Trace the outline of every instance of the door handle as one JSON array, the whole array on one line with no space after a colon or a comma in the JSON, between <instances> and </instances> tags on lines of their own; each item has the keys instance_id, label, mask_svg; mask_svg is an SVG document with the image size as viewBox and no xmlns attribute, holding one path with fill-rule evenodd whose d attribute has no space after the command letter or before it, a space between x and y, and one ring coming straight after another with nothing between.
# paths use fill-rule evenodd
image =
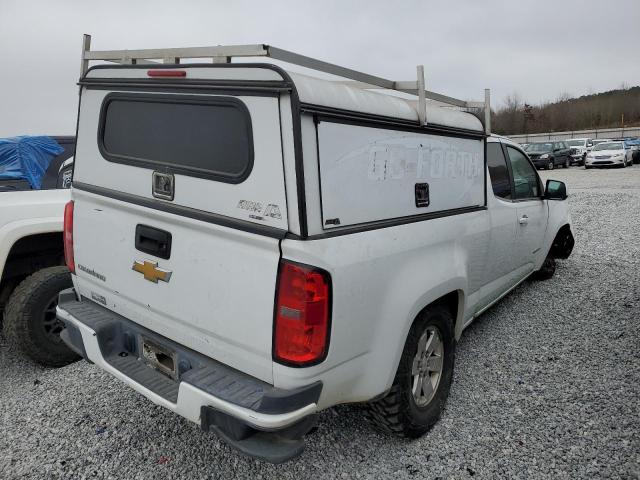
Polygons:
<instances>
[{"instance_id":1,"label":"door handle","mask_svg":"<svg viewBox=\"0 0 640 480\"><path fill-rule=\"evenodd\" d=\"M527 215L523 215L519 220L519 224L522 225L527 225L528 223L528 219L529 219Z\"/></svg>"},{"instance_id":2,"label":"door handle","mask_svg":"<svg viewBox=\"0 0 640 480\"><path fill-rule=\"evenodd\" d=\"M171 244L172 236L169 232L152 227L140 224L136 225L135 238L135 248L142 252L151 254L164 259L169 259L171 252Z\"/></svg>"}]
</instances>

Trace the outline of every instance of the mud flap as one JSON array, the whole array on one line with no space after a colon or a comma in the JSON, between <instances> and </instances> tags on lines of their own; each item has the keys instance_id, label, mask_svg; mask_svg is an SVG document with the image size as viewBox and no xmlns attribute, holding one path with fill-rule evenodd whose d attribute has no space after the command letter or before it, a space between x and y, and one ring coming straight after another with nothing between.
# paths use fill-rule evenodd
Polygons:
<instances>
[{"instance_id":1,"label":"mud flap","mask_svg":"<svg viewBox=\"0 0 640 480\"><path fill-rule=\"evenodd\" d=\"M304 450L305 443L303 436L314 428L317 422L317 415L311 415L288 427L275 431L263 431L257 430L230 416L211 407L203 406L201 410L201 429L207 432L212 431L222 438L225 442L245 455L272 463L283 463L300 455Z\"/></svg>"}]
</instances>

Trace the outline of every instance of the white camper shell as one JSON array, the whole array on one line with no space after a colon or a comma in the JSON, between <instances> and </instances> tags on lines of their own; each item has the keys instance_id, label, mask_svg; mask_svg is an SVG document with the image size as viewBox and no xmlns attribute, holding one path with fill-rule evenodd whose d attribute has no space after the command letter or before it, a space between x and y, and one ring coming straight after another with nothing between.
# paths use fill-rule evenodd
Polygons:
<instances>
[{"instance_id":1,"label":"white camper shell","mask_svg":"<svg viewBox=\"0 0 640 480\"><path fill-rule=\"evenodd\" d=\"M422 422L416 431L389 429L409 436L423 433L438 415L452 377L454 344L470 321L554 256L566 258L573 247L566 203L546 199L537 173L527 177L509 155L520 148L504 139L488 137L488 115L481 119L486 102L466 102L424 90L423 77L414 82L392 82L263 45L190 49L92 52L85 37L72 202L66 208L67 261L73 272L74 288L61 296L58 314L67 326L62 338L79 353L156 402L217 433L241 451L274 462L284 461L302 452L304 434L312 428L318 411L340 403L379 400L396 390L406 357L413 363L409 392ZM352 79L346 83L289 72L271 63L229 63L236 56L266 56ZM501 156L504 186L515 198L495 198L489 176L487 145ZM184 58L213 57L214 63L180 64ZM379 90L415 93L415 101L390 95ZM90 60L106 60L125 64L87 67ZM369 404L381 419L379 401Z\"/></svg>"}]
</instances>

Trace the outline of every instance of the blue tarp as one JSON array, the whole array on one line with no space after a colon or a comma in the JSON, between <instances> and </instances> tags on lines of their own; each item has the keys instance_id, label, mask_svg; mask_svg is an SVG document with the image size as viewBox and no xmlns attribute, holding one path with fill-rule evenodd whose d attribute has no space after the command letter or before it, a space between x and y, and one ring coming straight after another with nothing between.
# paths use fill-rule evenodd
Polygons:
<instances>
[{"instance_id":1,"label":"blue tarp","mask_svg":"<svg viewBox=\"0 0 640 480\"><path fill-rule=\"evenodd\" d=\"M23 179L28 181L32 189L37 189L41 187L42 179L53 158L65 150L52 138L45 136L20 136L11 138L0 138L0 179Z\"/></svg>"}]
</instances>

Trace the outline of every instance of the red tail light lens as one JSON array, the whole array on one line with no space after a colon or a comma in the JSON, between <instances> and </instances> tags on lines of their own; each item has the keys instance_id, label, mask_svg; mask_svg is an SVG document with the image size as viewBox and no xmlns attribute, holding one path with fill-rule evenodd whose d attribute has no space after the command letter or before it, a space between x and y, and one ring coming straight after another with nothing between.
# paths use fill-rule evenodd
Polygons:
<instances>
[{"instance_id":1,"label":"red tail light lens","mask_svg":"<svg viewBox=\"0 0 640 480\"><path fill-rule=\"evenodd\" d=\"M65 262L67 266L72 273L75 273L75 267L73 245L73 224L74 202L70 201L65 205L64 216L64 223L63 238Z\"/></svg>"},{"instance_id":2,"label":"red tail light lens","mask_svg":"<svg viewBox=\"0 0 640 480\"><path fill-rule=\"evenodd\" d=\"M276 303L273 349L274 359L281 363L297 366L306 366L320 362L326 357L329 341L331 298L331 286L330 275L325 271L305 265L282 261L280 265Z\"/></svg>"}]
</instances>

